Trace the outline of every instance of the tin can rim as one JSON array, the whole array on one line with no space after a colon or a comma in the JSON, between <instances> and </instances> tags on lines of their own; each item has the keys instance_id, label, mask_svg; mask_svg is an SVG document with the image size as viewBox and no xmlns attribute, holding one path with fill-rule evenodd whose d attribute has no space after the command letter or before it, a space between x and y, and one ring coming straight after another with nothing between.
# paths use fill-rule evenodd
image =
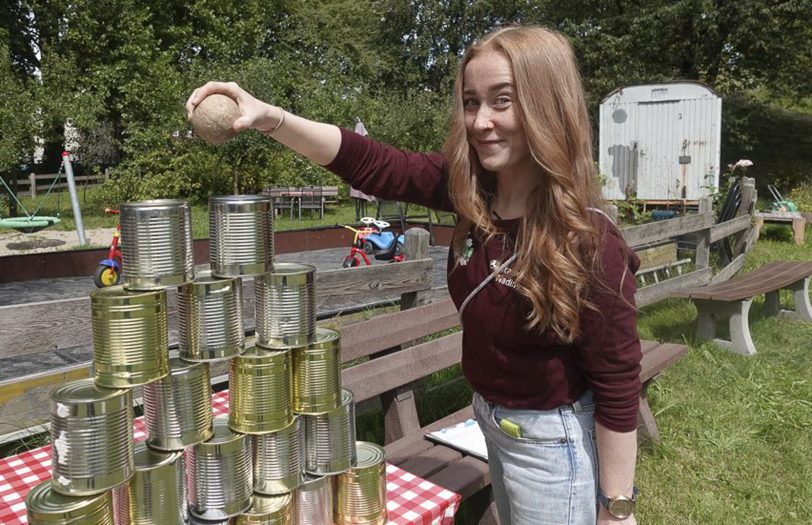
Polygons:
<instances>
[{"instance_id":1,"label":"tin can rim","mask_svg":"<svg viewBox=\"0 0 812 525\"><path fill-rule=\"evenodd\" d=\"M257 195L243 194L238 195L225 195L213 196L209 198L209 203L225 203L229 204L240 203L249 203L266 202L270 203L271 199L270 196Z\"/></svg>"},{"instance_id":2,"label":"tin can rim","mask_svg":"<svg viewBox=\"0 0 812 525\"><path fill-rule=\"evenodd\" d=\"M67 496L60 494L53 490L51 481L49 478L33 488L26 497L25 504L29 513L42 521L59 523L63 523L67 520L84 517L101 509L111 503L111 494L109 490L99 494L88 496Z\"/></svg>"},{"instance_id":3,"label":"tin can rim","mask_svg":"<svg viewBox=\"0 0 812 525\"><path fill-rule=\"evenodd\" d=\"M188 201L184 199L148 199L150 200L132 201L123 203L120 205L120 209L133 209L171 207L188 207Z\"/></svg>"},{"instance_id":4,"label":"tin can rim","mask_svg":"<svg viewBox=\"0 0 812 525\"><path fill-rule=\"evenodd\" d=\"M107 287L94 290L90 294L91 302L96 302L100 301L109 302L119 302L148 299L161 301L161 295L166 295L166 288L147 290L136 290L131 288L127 288L123 285L116 285L118 286Z\"/></svg>"},{"instance_id":5,"label":"tin can rim","mask_svg":"<svg viewBox=\"0 0 812 525\"><path fill-rule=\"evenodd\" d=\"M96 384L93 378L87 378L69 382L59 386L52 390L50 398L56 402L68 404L82 404L90 402L105 402L123 400L125 405L130 405L125 398L129 398L130 390L123 388L113 388L101 387Z\"/></svg>"},{"instance_id":6,"label":"tin can rim","mask_svg":"<svg viewBox=\"0 0 812 525\"><path fill-rule=\"evenodd\" d=\"M158 469L165 466L174 464L179 458L183 456L184 451L165 451L157 450L148 446L143 440L134 444L133 456L134 458L135 471L140 472L145 472Z\"/></svg>"}]
</instances>

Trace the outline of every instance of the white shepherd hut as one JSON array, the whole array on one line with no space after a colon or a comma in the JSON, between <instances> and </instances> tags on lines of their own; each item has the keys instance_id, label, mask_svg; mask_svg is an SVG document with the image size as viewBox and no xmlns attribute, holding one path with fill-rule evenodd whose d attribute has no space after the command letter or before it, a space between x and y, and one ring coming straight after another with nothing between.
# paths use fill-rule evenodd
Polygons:
<instances>
[{"instance_id":1,"label":"white shepherd hut","mask_svg":"<svg viewBox=\"0 0 812 525\"><path fill-rule=\"evenodd\" d=\"M719 183L721 112L721 99L712 89L698 82L671 82L618 88L603 100L600 107L599 162L600 170L605 180L603 194L606 199L624 199L633 197L652 203L695 201L711 192Z\"/></svg>"}]
</instances>

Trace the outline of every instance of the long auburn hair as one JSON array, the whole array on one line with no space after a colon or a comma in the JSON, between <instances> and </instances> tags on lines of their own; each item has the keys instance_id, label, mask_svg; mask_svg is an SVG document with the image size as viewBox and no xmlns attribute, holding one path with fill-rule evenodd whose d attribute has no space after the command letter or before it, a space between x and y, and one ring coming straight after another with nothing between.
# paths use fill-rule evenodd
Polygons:
<instances>
[{"instance_id":1,"label":"long auburn hair","mask_svg":"<svg viewBox=\"0 0 812 525\"><path fill-rule=\"evenodd\" d=\"M541 332L551 328L561 340L570 343L580 336L580 313L583 307L594 308L588 299L591 284L595 282L601 234L595 216L587 208L600 206L601 201L595 175L592 154L592 134L581 80L573 50L566 37L555 31L535 26L517 26L498 29L470 47L463 56L456 79L453 110L449 133L443 150L449 166L449 193L460 218L451 244L456 258L461 254L466 237L473 228L486 242L498 233L488 210L496 187L496 174L483 169L468 139L465 123L462 92L465 68L472 58L485 51L497 51L509 60L513 73L516 97L513 103L525 131L531 156L537 168L539 185L528 195L526 213L520 222L516 242L517 258L513 265L517 289L531 305L525 327Z\"/></svg>"}]
</instances>

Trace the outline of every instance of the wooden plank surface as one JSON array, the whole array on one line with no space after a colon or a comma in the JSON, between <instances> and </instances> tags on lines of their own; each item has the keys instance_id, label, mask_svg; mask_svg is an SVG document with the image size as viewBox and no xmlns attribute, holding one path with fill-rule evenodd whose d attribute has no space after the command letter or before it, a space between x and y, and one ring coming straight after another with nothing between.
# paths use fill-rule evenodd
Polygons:
<instances>
[{"instance_id":1,"label":"wooden plank surface","mask_svg":"<svg viewBox=\"0 0 812 525\"><path fill-rule=\"evenodd\" d=\"M744 215L716 225L711 228L710 242L716 242L728 236L739 232L745 230L751 226L751 215Z\"/></svg>"},{"instance_id":2,"label":"wooden plank surface","mask_svg":"<svg viewBox=\"0 0 812 525\"><path fill-rule=\"evenodd\" d=\"M695 288L677 291L673 295L677 297L724 301L738 301L768 292L784 288L812 274L812 262L800 261L777 261L765 265L747 274L735 277L726 281Z\"/></svg>"},{"instance_id":3,"label":"wooden plank surface","mask_svg":"<svg viewBox=\"0 0 812 525\"><path fill-rule=\"evenodd\" d=\"M643 287L638 289L635 296L636 302L638 307L643 307L657 302L668 297L671 297L681 290L704 285L711 281L713 272L711 268L704 268L689 273L670 278L659 283Z\"/></svg>"},{"instance_id":4,"label":"wooden plank surface","mask_svg":"<svg viewBox=\"0 0 812 525\"><path fill-rule=\"evenodd\" d=\"M623 236L629 246L633 248L649 243L699 231L711 227L714 222L714 217L712 213L705 213L703 214L693 214L673 219L661 221L625 228L621 230Z\"/></svg>"}]
</instances>

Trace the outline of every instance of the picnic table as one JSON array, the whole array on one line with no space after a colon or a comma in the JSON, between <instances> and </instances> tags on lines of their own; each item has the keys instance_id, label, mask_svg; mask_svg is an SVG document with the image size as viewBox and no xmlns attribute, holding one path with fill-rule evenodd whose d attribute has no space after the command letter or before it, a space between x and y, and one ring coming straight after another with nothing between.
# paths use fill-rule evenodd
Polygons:
<instances>
[{"instance_id":1,"label":"picnic table","mask_svg":"<svg viewBox=\"0 0 812 525\"><path fill-rule=\"evenodd\" d=\"M394 465L387 464L386 469L388 525L452 525L461 496L418 477ZM0 459L0 522L4 525L15 525L27 523L25 497L35 486L51 477L51 457L50 444L9 457ZM213 416L228 414L228 391L223 391L215 394L212 399ZM134 420L134 440L139 441L146 437L143 416Z\"/></svg>"}]
</instances>

